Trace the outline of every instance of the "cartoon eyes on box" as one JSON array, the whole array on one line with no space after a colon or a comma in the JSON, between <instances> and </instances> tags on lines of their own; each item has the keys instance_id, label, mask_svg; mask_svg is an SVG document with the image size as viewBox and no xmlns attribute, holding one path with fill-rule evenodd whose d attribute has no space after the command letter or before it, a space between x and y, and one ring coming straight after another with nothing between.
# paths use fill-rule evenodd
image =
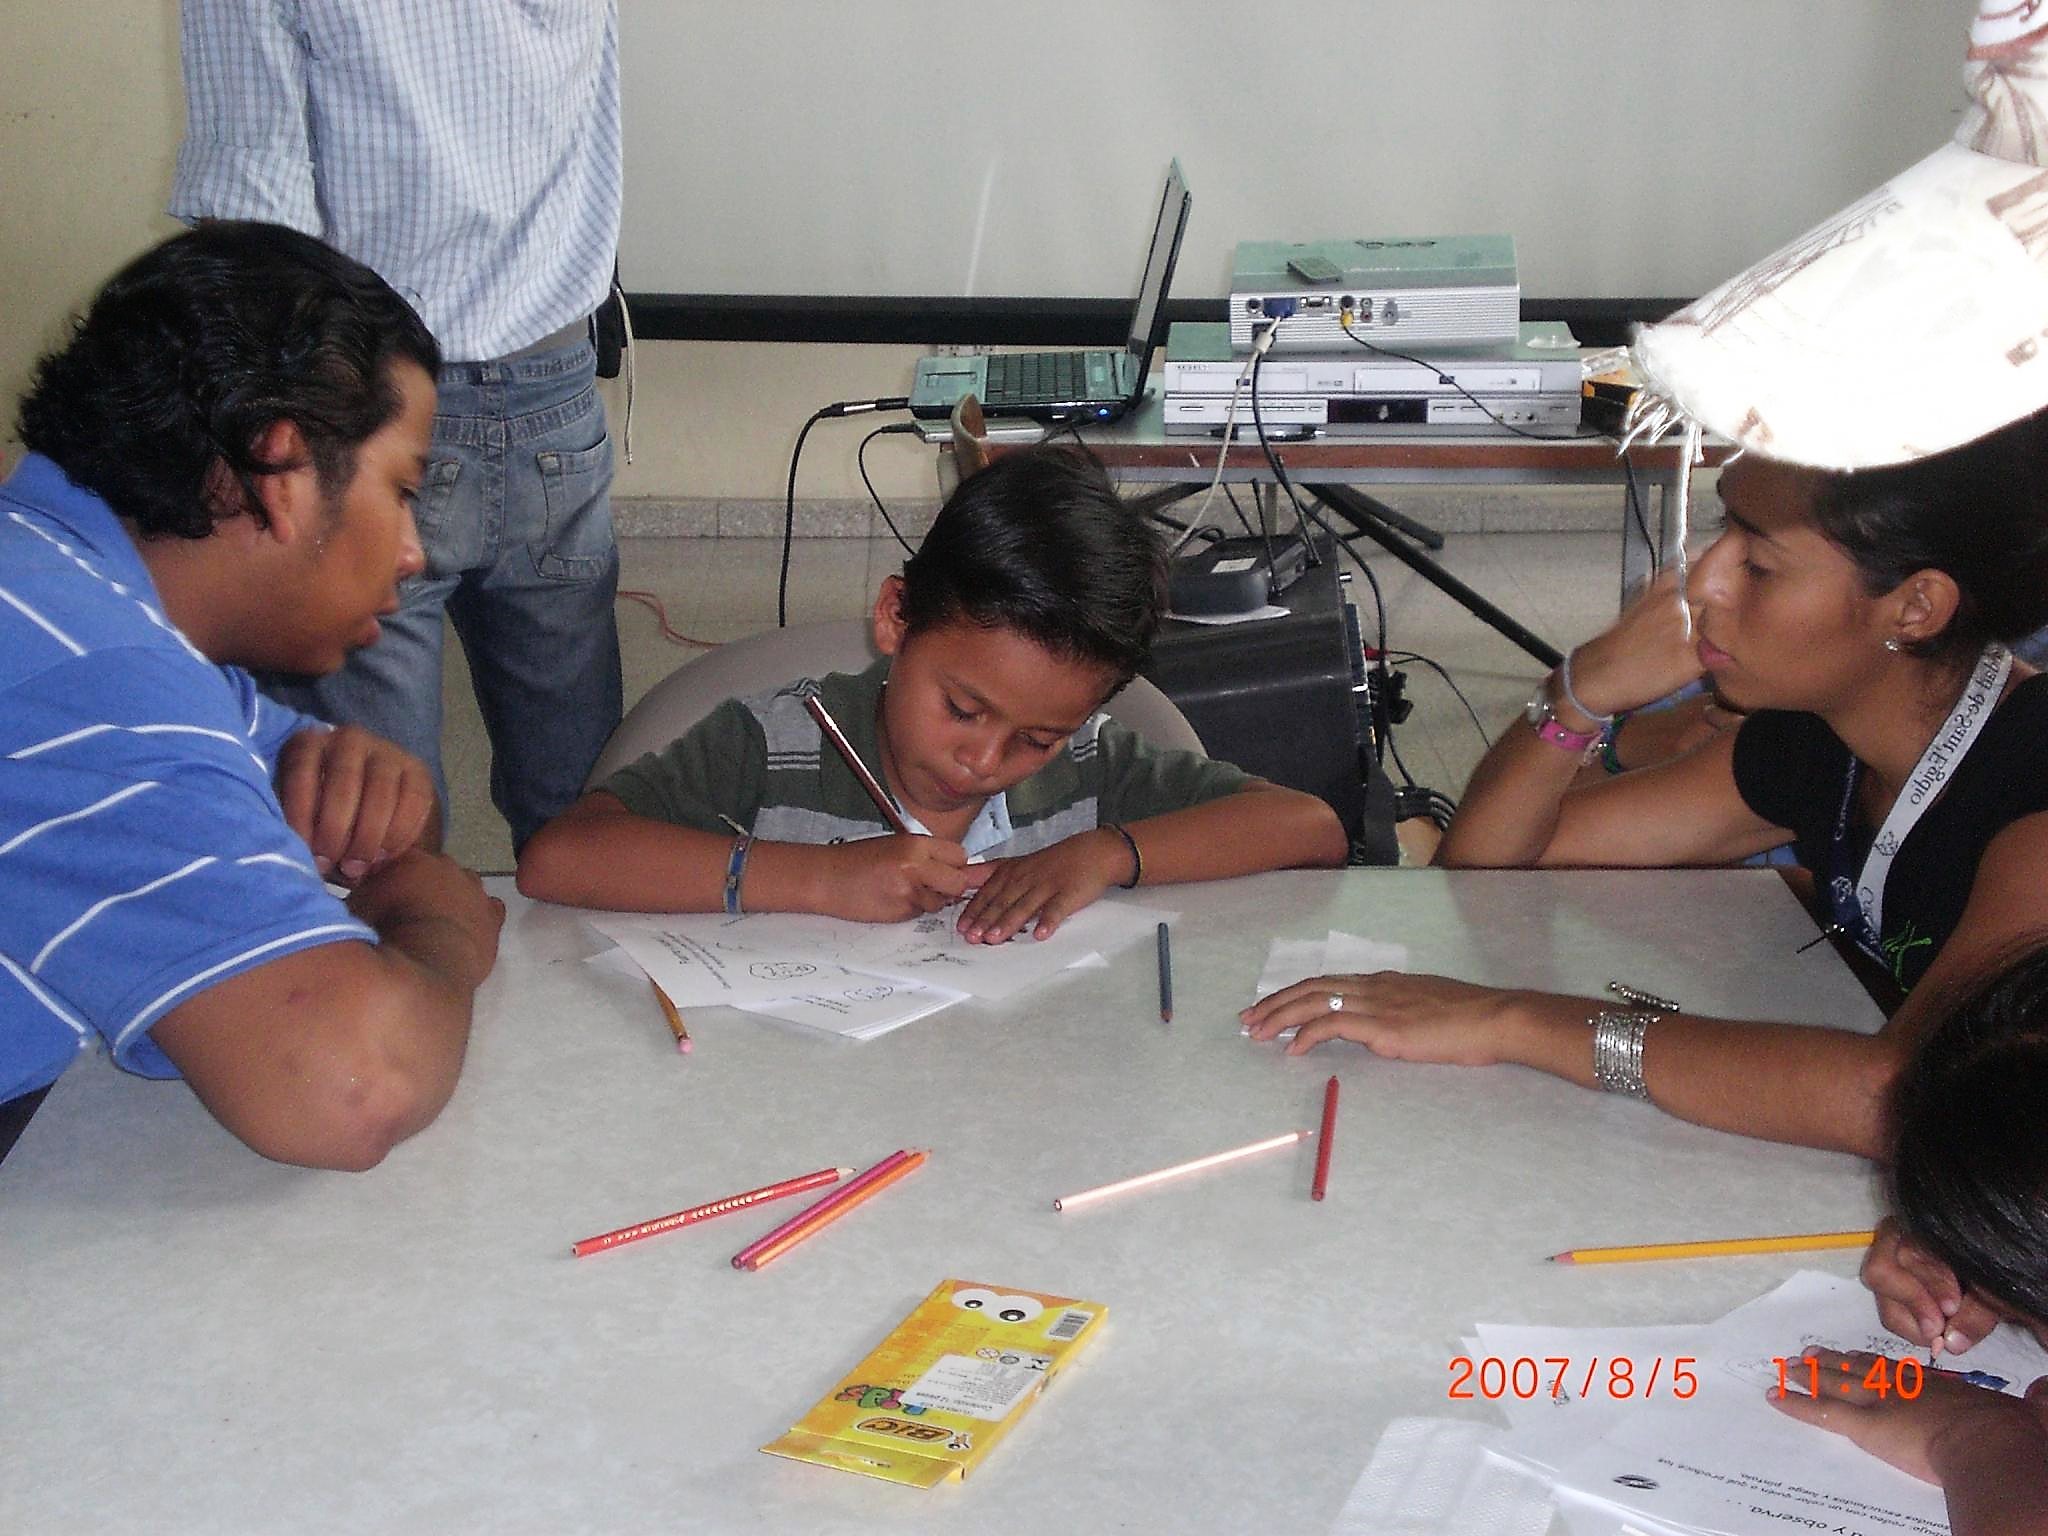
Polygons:
<instances>
[{"instance_id":1,"label":"cartoon eyes on box","mask_svg":"<svg viewBox=\"0 0 2048 1536\"><path fill-rule=\"evenodd\" d=\"M1029 1324L1045 1311L1043 1303L1033 1297L1020 1295L1001 1295L982 1287L967 1287L953 1293L951 1299L953 1304L967 1310L982 1312L1006 1324Z\"/></svg>"}]
</instances>

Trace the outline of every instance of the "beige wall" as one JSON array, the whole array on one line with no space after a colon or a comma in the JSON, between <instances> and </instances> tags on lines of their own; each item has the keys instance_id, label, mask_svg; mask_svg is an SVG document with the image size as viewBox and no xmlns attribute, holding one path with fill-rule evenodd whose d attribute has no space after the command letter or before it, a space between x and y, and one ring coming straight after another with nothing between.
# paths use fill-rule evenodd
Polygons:
<instances>
[{"instance_id":1,"label":"beige wall","mask_svg":"<svg viewBox=\"0 0 2048 1536\"><path fill-rule=\"evenodd\" d=\"M8 7L0 64L0 394L5 403L0 455L14 459L13 409L37 356L60 339L62 323L124 261L178 227L162 213L182 126L176 0L23 0ZM904 392L916 348L654 342L639 346L633 465L621 465L616 495L706 506L722 502L780 502L796 434L811 411L830 401ZM865 499L854 465L854 447L875 419L820 424L806 446L798 498L810 502ZM870 449L869 468L884 497L929 500L933 494L932 454L901 440L883 440ZM610 387L614 432L621 424L624 391Z\"/></svg>"}]
</instances>

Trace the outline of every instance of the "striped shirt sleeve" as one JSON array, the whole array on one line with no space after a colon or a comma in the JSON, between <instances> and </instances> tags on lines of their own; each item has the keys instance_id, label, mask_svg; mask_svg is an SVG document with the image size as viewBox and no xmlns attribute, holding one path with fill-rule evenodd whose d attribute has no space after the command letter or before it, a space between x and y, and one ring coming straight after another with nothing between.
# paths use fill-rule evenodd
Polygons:
<instances>
[{"instance_id":1,"label":"striped shirt sleeve","mask_svg":"<svg viewBox=\"0 0 2048 1536\"><path fill-rule=\"evenodd\" d=\"M331 942L374 942L376 936L323 886L304 843L285 825L270 781L271 763L251 743L258 719L238 714L219 674L162 648L122 654L116 669L105 651L45 670L12 691L4 756L8 792L0 812L0 953L0 1099L31 1086L51 1059L105 1039L119 1064L150 1076L177 1075L147 1031L164 1014L218 981L295 951ZM275 712L279 728L295 722L289 711Z\"/></svg>"},{"instance_id":2,"label":"striped shirt sleeve","mask_svg":"<svg viewBox=\"0 0 2048 1536\"><path fill-rule=\"evenodd\" d=\"M175 168L170 209L176 218L258 218L319 236L322 230L316 194L314 156L308 130L307 57L291 0L182 0L181 31L187 126Z\"/></svg>"}]
</instances>

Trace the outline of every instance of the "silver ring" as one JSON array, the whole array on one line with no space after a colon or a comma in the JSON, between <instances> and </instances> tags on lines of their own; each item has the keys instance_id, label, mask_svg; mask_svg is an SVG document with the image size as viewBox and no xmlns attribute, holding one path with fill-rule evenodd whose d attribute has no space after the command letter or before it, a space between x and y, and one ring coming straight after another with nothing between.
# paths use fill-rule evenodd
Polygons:
<instances>
[{"instance_id":1,"label":"silver ring","mask_svg":"<svg viewBox=\"0 0 2048 1536\"><path fill-rule=\"evenodd\" d=\"M1328 997L1327 1003L1330 1011L1335 1013L1343 1010L1343 998L1341 994L1332 993Z\"/></svg>"}]
</instances>

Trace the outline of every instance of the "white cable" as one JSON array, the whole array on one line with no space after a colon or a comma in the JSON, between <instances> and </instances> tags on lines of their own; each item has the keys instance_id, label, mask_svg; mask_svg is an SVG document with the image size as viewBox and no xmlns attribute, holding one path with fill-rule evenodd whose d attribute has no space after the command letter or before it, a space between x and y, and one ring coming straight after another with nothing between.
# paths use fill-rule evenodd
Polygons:
<instances>
[{"instance_id":1,"label":"white cable","mask_svg":"<svg viewBox=\"0 0 2048 1536\"><path fill-rule=\"evenodd\" d=\"M1177 554L1204 524L1208 509L1221 483L1233 437L1236 415L1241 394L1259 360L1270 350L1280 321L1276 319L1255 334L1250 356L1234 383L1223 431L1222 442L1215 473L1204 495L1183 531L1168 549L1169 557Z\"/></svg>"}]
</instances>

